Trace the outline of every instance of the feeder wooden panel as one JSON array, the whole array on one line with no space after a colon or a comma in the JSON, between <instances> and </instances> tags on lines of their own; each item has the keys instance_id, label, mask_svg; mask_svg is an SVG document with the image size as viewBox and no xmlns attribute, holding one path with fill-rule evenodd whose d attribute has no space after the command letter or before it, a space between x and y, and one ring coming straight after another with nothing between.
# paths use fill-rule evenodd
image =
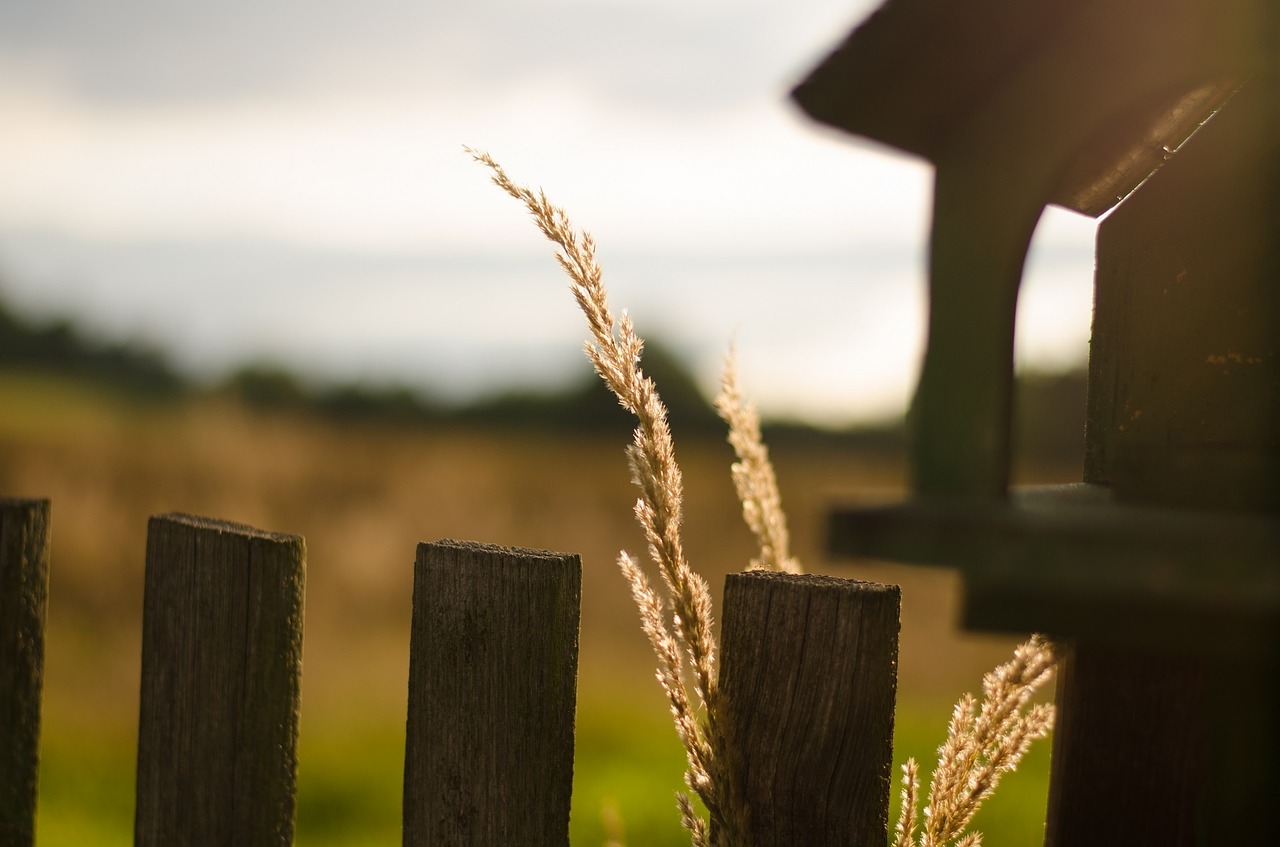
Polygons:
<instances>
[{"instance_id":1,"label":"feeder wooden panel","mask_svg":"<svg viewBox=\"0 0 1280 847\"><path fill-rule=\"evenodd\" d=\"M1260 77L1242 89L1163 169L1108 216L1099 227L1095 317L1090 374L1087 480L1111 486L1121 499L1171 503L1209 509L1253 510L1280 506L1280 358L1280 105L1280 89L1270 77Z\"/></svg>"}]
</instances>

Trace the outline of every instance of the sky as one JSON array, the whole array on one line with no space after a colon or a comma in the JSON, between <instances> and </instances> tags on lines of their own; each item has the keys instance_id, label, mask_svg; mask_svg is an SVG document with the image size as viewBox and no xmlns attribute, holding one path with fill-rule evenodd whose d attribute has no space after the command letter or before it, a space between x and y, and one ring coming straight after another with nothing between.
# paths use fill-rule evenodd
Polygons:
<instances>
[{"instance_id":1,"label":"sky","mask_svg":"<svg viewBox=\"0 0 1280 847\"><path fill-rule=\"evenodd\" d=\"M512 387L558 387L588 372L580 350L584 330L549 250L520 207L493 188L462 145L488 150L518 181L540 186L596 237L614 305L687 357L703 384L713 387L724 349L735 343L744 386L767 414L838 424L902 412L913 389L923 330L930 168L924 163L815 126L787 101L787 93L872 7L866 0L800 0L787 4L739 0L331 0L201 3L152 0L7 0L0 13L0 297L32 317L71 316L107 339L135 338L162 348L193 374L211 379L259 358L297 369L312 381L404 382L459 401ZM1087 353L1094 221L1051 210L1037 235L1019 309L1019 366L1054 369L1082 363Z\"/></svg>"}]
</instances>

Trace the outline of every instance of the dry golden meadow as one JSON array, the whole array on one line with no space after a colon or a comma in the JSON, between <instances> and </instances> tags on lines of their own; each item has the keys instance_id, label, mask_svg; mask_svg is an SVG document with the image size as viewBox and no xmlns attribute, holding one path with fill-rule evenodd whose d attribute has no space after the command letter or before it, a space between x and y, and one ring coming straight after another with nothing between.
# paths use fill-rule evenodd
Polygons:
<instances>
[{"instance_id":1,"label":"dry golden meadow","mask_svg":"<svg viewBox=\"0 0 1280 847\"><path fill-rule=\"evenodd\" d=\"M308 559L299 784L299 844L396 843L407 678L412 566L417 541L450 538L577 552L583 561L580 699L573 834L575 844L602 844L604 819L620 818L631 845L686 843L673 808L684 757L652 673L653 660L616 561L619 549L643 549L620 437L330 423L302 415L256 413L218 398L140 407L83 383L0 372L0 494L52 499L52 556L46 663L40 844L129 843L132 811L132 743L136 731L143 565L147 517L160 512L190 512L306 536ZM789 443L770 450L789 515L795 555L812 571L903 585L897 758L911 754L928 762L945 732L950 705L1009 653L1017 637L976 636L957 631L958 582L949 571L831 560L822 549L824 511L834 500L880 500L901 493L905 469L898 458ZM677 452L685 474L686 549L717 595L725 573L741 569L756 552L728 475L733 451L723 442L682 434L676 426ZM1043 812L1047 744L1040 747L983 814L989 844L1030 843ZM1022 482L1078 479L1077 468L1024 472Z\"/></svg>"}]
</instances>

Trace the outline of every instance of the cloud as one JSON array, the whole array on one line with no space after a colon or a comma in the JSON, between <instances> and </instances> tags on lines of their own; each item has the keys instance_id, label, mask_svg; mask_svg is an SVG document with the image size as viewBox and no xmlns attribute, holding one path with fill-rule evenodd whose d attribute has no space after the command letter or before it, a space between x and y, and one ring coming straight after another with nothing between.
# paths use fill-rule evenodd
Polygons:
<instances>
[{"instance_id":1,"label":"cloud","mask_svg":"<svg viewBox=\"0 0 1280 847\"><path fill-rule=\"evenodd\" d=\"M714 370L720 344L738 329L763 402L820 416L853 414L855 404L901 405L920 333L917 257L927 238L928 167L814 128L786 104L786 89L839 40L873 0L696 0L232 0L199 4L174 0L43 0L0 4L0 248L0 268L32 305L73 307L112 333L145 332L208 368L254 352L337 368L413 373L424 362L452 363L469 335L467 383L506 373L494 344L524 343L520 362L535 362L575 328L546 247L518 209L461 152L463 142L490 149L518 179L541 185L597 236L620 301L651 317ZM1089 233L1067 227L1037 237L1060 250L1031 266L1056 273L1038 307L1029 285L1019 356L1048 347L1065 360L1087 339ZM198 321L186 316L188 301L220 303L210 292L231 292L224 313L203 305ZM495 286L513 307L502 326L491 324ZM409 342L421 334L456 347L453 356ZM548 306L516 300L544 291ZM421 313L440 321L427 328L410 318ZM826 349L823 369L804 370Z\"/></svg>"},{"instance_id":2,"label":"cloud","mask_svg":"<svg viewBox=\"0 0 1280 847\"><path fill-rule=\"evenodd\" d=\"M260 2L237 0L203 4L132 0L106 4L89 0L46 0L36 4L0 4L0 50L35 74L51 74L81 98L111 102L235 99L312 91L449 91L478 96L531 79L566 80L614 106L665 110L732 108L762 96L780 95L794 76L841 35L833 23L849 16L846 4L827 0L794 8L760 2L608 2L604 0L435 0L429 3L398 0L359 3L330 0Z\"/></svg>"}]
</instances>

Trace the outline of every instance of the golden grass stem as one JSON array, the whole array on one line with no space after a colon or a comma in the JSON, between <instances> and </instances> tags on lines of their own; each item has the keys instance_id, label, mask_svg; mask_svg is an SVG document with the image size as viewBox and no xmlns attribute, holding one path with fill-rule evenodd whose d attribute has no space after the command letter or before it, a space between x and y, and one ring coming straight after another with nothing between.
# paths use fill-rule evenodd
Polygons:
<instances>
[{"instance_id":1,"label":"golden grass stem","mask_svg":"<svg viewBox=\"0 0 1280 847\"><path fill-rule=\"evenodd\" d=\"M543 191L535 192L514 182L490 155L467 148L469 155L489 169L493 183L524 205L543 234L556 245L556 259L570 279L570 289L587 322L589 334L584 351L601 379L638 422L626 453L633 483L641 490L634 511L672 602L671 627L667 625L662 603L632 558L623 552L618 561L640 611L642 626L659 661L658 680L669 700L678 733L685 747L688 761L686 781L708 809L713 831L731 833L735 828L722 812L716 750L722 746L711 594L705 580L693 570L685 554L681 535L683 484L664 405L652 380L641 370L643 343L626 313L617 319L610 308L591 234L574 228L565 211L551 203ZM682 818L695 844L706 844L706 829L685 797L680 802ZM682 655L686 656L703 717L699 721L684 688Z\"/></svg>"},{"instance_id":2,"label":"golden grass stem","mask_svg":"<svg viewBox=\"0 0 1280 847\"><path fill-rule=\"evenodd\" d=\"M977 847L981 842L981 833L965 831L983 802L994 792L1002 776L1016 768L1033 741L1047 735L1053 727L1054 711L1050 704L1027 705L1037 690L1051 680L1057 657L1052 645L1038 634L1016 648L1012 659L984 675L982 702L967 693L957 702L929 785L928 804L923 811L924 827L917 841L916 809L919 788L915 762L910 760L904 770L903 804L895 830L894 847Z\"/></svg>"},{"instance_id":3,"label":"golden grass stem","mask_svg":"<svg viewBox=\"0 0 1280 847\"><path fill-rule=\"evenodd\" d=\"M759 556L751 561L748 569L763 569L794 573L803 572L799 561L790 555L790 538L775 471L762 438L759 415L754 405L744 400L738 385L735 351L731 348L725 358L720 391L715 401L716 410L728 426L728 439L738 459L731 467L731 474L741 505L744 520L757 539Z\"/></svg>"}]
</instances>

